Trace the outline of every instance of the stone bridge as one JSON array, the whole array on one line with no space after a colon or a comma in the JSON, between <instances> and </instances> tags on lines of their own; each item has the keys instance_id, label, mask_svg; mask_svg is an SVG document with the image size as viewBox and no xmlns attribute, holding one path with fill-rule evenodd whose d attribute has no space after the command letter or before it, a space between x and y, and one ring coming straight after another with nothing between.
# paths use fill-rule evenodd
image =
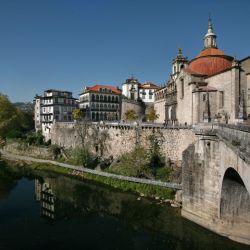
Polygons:
<instances>
[{"instance_id":1,"label":"stone bridge","mask_svg":"<svg viewBox=\"0 0 250 250\"><path fill-rule=\"evenodd\" d=\"M189 146L183 153L182 171L183 197L183 202L182 215L188 219L230 239L246 244L250 244L250 127L238 126L211 126L204 128L205 127L196 128L195 131L198 140Z\"/></svg>"}]
</instances>

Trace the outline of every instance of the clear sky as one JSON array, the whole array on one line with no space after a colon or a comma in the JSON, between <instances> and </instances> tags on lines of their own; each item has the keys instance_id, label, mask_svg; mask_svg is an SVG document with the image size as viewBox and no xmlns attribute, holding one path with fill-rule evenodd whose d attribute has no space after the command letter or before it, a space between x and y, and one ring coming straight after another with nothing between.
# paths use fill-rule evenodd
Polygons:
<instances>
[{"instance_id":1,"label":"clear sky","mask_svg":"<svg viewBox=\"0 0 250 250\"><path fill-rule=\"evenodd\" d=\"M242 59L250 55L250 1L246 0L188 0L94 0L0 0L0 92L8 95L12 101L32 101L35 94L42 94L43 90L51 88L73 91L75 98L85 85L101 84L119 86L132 74L141 82L150 81L159 84L165 83L168 78L171 67L171 60L175 57L179 46L183 49L184 55L191 59L197 55L203 47L203 37L207 30L208 15L211 13L214 30L217 35L217 45L227 54Z\"/></svg>"}]
</instances>

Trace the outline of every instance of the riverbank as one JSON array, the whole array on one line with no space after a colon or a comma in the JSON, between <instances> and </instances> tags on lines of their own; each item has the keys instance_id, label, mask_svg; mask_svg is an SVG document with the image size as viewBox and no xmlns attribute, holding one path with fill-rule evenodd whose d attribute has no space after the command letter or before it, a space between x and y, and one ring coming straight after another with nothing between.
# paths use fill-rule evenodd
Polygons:
<instances>
[{"instance_id":1,"label":"riverbank","mask_svg":"<svg viewBox=\"0 0 250 250\"><path fill-rule=\"evenodd\" d=\"M150 180L118 175L95 170L89 169L84 168L80 166L75 166L50 160L40 159L8 153L1 151L2 157L7 163L15 162L18 166L27 168L31 169L42 170L58 173L75 177L76 178L84 180L96 181L103 184L125 191L136 192L141 196L145 196L157 199L168 202L173 199L176 191L177 190L181 189L181 185L174 183L170 183L158 181L154 181ZM179 204L174 204L177 206Z\"/></svg>"}]
</instances>

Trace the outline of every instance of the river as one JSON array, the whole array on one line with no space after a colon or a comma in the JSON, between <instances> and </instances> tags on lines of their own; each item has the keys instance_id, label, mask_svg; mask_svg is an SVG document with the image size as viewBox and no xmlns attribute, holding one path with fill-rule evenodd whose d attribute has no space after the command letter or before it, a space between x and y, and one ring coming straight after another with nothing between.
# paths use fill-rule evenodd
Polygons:
<instances>
[{"instance_id":1,"label":"river","mask_svg":"<svg viewBox=\"0 0 250 250\"><path fill-rule=\"evenodd\" d=\"M77 180L78 179L41 171L32 171L22 168L0 166L0 249L37 249L69 249L110 250L115 249L120 250L137 249L142 250L173 249L178 250L185 249L194 250L198 249L215 250L231 249L244 250L249 249L249 246L239 244L217 235L181 217L180 210L144 197L138 200L138 194L126 193L94 182Z\"/></svg>"}]
</instances>

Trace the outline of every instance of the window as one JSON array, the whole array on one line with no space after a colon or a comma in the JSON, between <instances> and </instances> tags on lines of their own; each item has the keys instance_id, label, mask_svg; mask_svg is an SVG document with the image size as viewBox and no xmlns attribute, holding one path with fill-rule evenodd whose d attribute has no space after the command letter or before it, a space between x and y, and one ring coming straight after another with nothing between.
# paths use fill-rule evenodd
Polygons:
<instances>
[{"instance_id":1,"label":"window","mask_svg":"<svg viewBox=\"0 0 250 250\"><path fill-rule=\"evenodd\" d=\"M184 98L184 79L181 79L181 98Z\"/></svg>"},{"instance_id":2,"label":"window","mask_svg":"<svg viewBox=\"0 0 250 250\"><path fill-rule=\"evenodd\" d=\"M219 91L219 108L225 107L224 106L224 91Z\"/></svg>"},{"instance_id":3,"label":"window","mask_svg":"<svg viewBox=\"0 0 250 250\"><path fill-rule=\"evenodd\" d=\"M206 94L203 94L203 101L206 101Z\"/></svg>"},{"instance_id":4,"label":"window","mask_svg":"<svg viewBox=\"0 0 250 250\"><path fill-rule=\"evenodd\" d=\"M149 93L149 99L153 99L152 98L153 95L150 95Z\"/></svg>"}]
</instances>

